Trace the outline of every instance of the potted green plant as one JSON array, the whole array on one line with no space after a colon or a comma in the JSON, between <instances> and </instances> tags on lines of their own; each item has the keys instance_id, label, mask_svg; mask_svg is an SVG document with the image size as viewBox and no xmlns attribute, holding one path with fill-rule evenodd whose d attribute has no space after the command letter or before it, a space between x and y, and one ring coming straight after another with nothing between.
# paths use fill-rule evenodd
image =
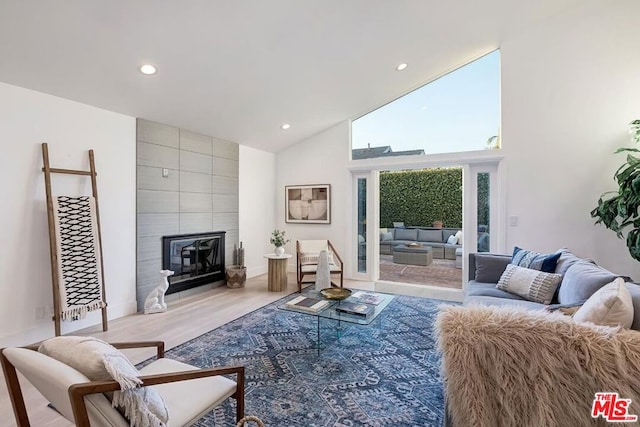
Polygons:
<instances>
[{"instance_id":1,"label":"potted green plant","mask_svg":"<svg viewBox=\"0 0 640 427\"><path fill-rule=\"evenodd\" d=\"M272 233L270 241L275 247L275 254L281 257L284 253L284 245L291 240L286 238L286 232L275 229Z\"/></svg>"},{"instance_id":2,"label":"potted green plant","mask_svg":"<svg viewBox=\"0 0 640 427\"><path fill-rule=\"evenodd\" d=\"M618 185L618 190L602 194L598 201L597 207L591 211L591 216L597 219L595 224L602 224L616 233L619 238L623 237L626 228L631 227L626 233L626 244L633 259L640 261L640 159L632 154L640 152L639 148L627 148L623 147L616 150L615 154L622 152L627 152L626 161L618 169L613 176ZM630 123L630 133L634 142L640 143L640 120L635 120Z\"/></svg>"}]
</instances>

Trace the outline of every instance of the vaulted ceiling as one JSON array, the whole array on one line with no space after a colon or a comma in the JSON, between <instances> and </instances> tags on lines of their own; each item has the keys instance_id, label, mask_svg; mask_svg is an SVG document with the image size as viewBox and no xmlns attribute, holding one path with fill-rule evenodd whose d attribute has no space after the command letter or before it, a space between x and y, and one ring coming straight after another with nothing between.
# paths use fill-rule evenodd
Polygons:
<instances>
[{"instance_id":1,"label":"vaulted ceiling","mask_svg":"<svg viewBox=\"0 0 640 427\"><path fill-rule=\"evenodd\" d=\"M583 2L579 0L455 0L447 1L425 0L223 0L78 0L50 1L0 0L0 81L52 94L128 115L177 126L268 151L276 152L346 119L353 119L499 46L501 41ZM144 76L136 69L145 62L157 66L157 75ZM410 64L403 72L394 70L399 63ZM282 123L291 123L290 130L280 130Z\"/></svg>"}]
</instances>

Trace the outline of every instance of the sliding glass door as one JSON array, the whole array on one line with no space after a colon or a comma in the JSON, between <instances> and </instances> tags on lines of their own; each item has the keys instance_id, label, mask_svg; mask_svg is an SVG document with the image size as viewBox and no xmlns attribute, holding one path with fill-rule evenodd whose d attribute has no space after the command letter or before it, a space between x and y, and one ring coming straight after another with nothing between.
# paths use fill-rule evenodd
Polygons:
<instances>
[{"instance_id":1,"label":"sliding glass door","mask_svg":"<svg viewBox=\"0 0 640 427\"><path fill-rule=\"evenodd\" d=\"M357 196L357 254L357 273L367 274L367 229L367 178L363 177L356 178Z\"/></svg>"}]
</instances>

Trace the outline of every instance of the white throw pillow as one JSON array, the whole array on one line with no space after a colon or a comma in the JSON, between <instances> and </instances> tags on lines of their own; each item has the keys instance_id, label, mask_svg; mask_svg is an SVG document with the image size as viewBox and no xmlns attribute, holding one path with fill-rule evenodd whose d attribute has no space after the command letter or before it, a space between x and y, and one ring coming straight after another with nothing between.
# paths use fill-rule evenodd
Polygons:
<instances>
[{"instance_id":1,"label":"white throw pillow","mask_svg":"<svg viewBox=\"0 0 640 427\"><path fill-rule=\"evenodd\" d=\"M461 230L460 230L456 232L455 236L457 240L457 244L462 245L463 245L463 235Z\"/></svg>"},{"instance_id":2,"label":"white throw pillow","mask_svg":"<svg viewBox=\"0 0 640 427\"><path fill-rule=\"evenodd\" d=\"M452 235L448 237L447 244L456 245L458 241L458 237L457 239L456 235Z\"/></svg>"},{"instance_id":3,"label":"white throw pillow","mask_svg":"<svg viewBox=\"0 0 640 427\"><path fill-rule=\"evenodd\" d=\"M113 379L120 384L121 390L113 393L112 406L122 407L122 411L129 420L131 427L165 426L168 421L169 414L162 396L152 387L138 387L141 383L139 371L131 363L122 352L104 341L91 337L69 336L60 336L45 341L39 346L38 351L71 367L80 372L92 381Z\"/></svg>"},{"instance_id":4,"label":"white throw pillow","mask_svg":"<svg viewBox=\"0 0 640 427\"><path fill-rule=\"evenodd\" d=\"M545 273L540 271L517 266L509 263L498 281L496 288L518 295L528 300L549 305L562 278L562 275L550 273Z\"/></svg>"},{"instance_id":5,"label":"white throw pillow","mask_svg":"<svg viewBox=\"0 0 640 427\"><path fill-rule=\"evenodd\" d=\"M617 278L612 282L602 287L591 296L587 300L573 316L574 321L587 322L591 322L598 325L615 326L619 325L629 329L633 323L634 311L631 295L622 278Z\"/></svg>"}]
</instances>

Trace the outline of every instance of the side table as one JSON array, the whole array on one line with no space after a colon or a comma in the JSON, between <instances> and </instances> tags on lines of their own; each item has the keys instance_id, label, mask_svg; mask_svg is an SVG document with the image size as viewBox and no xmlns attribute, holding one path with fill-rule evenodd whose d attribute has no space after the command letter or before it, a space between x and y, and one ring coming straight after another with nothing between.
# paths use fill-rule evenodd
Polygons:
<instances>
[{"instance_id":1,"label":"side table","mask_svg":"<svg viewBox=\"0 0 640 427\"><path fill-rule=\"evenodd\" d=\"M290 254L284 254L279 256L273 253L271 254L265 254L264 257L268 259L268 291L275 292L286 290L287 286L287 267L288 259L293 256Z\"/></svg>"}]
</instances>

